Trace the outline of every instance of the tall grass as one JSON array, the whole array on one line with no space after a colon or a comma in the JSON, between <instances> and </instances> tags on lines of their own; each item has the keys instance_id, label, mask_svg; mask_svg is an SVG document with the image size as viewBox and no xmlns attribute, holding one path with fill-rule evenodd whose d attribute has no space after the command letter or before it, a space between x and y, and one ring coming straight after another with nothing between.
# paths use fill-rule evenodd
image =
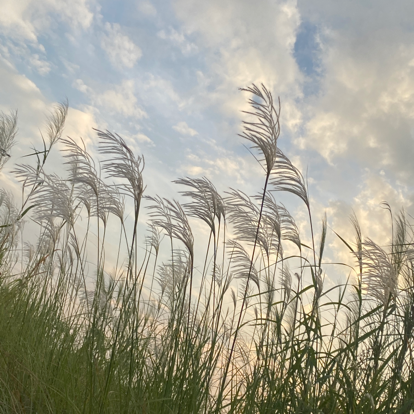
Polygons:
<instances>
[{"instance_id":1,"label":"tall grass","mask_svg":"<svg viewBox=\"0 0 414 414\"><path fill-rule=\"evenodd\" d=\"M61 103L51 117L43 148L29 154L36 164L15 165L13 173L22 184L23 201L17 208L9 192L0 190L0 412L13 413L410 413L414 406L414 371L413 340L414 316L414 229L403 212L392 218L391 244L387 249L370 239L363 238L356 216L350 217L356 240L347 240L337 234L356 262L345 284L326 289L323 284L326 276L323 257L327 230L326 217L321 224L314 224L306 180L278 146L280 130L280 102L276 104L267 88L254 86L242 90L251 96L241 137L250 143L252 153L263 169L263 188L252 197L232 188L223 197L207 178L182 178L175 181L185 202L145 195L144 158L133 153L121 137L108 131L97 131L101 163L93 158L81 140L61 137L68 106ZM300 199L307 211L310 243L304 244L294 218L278 200L280 192L287 192ZM17 114L2 115L0 121L0 167L8 160L16 136ZM54 146L60 144L68 172L66 178L47 172L48 159ZM204 258L194 248L193 220L201 220L209 231ZM24 220L39 232L36 244L29 244L22 229ZM147 233L142 247L139 222L142 206L146 207ZM114 219L119 233L114 235Z\"/></svg>"}]
</instances>

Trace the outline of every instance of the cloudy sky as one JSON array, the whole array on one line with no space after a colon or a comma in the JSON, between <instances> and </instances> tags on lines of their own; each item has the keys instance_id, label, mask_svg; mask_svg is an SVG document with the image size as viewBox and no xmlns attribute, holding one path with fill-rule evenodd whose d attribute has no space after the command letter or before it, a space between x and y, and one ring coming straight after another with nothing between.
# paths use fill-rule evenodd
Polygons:
<instances>
[{"instance_id":1,"label":"cloudy sky","mask_svg":"<svg viewBox=\"0 0 414 414\"><path fill-rule=\"evenodd\" d=\"M67 98L71 107L65 133L74 138L82 136L93 152L96 139L92 128L108 129L123 136L135 151L145 156L147 193L170 196L176 193L172 179L185 176L208 176L221 191L231 186L252 194L261 189L262 179L260 170L238 136L247 96L237 88L263 82L282 102L280 147L308 177L315 219L319 220L326 210L330 225L346 236L351 234L347 219L353 207L366 235L384 240L390 229L388 215L379 204L387 200L396 212L402 207L413 214L414 143L414 2L410 0L345 0L340 2L328 0L226 0L125 0L121 2L110 0L3 0L0 21L0 111L19 110L19 145L13 149L13 161L7 164L0 179L5 183L13 163L40 142L39 130L44 125L45 115L54 104ZM333 248L335 242L331 233L329 242Z\"/></svg>"}]
</instances>

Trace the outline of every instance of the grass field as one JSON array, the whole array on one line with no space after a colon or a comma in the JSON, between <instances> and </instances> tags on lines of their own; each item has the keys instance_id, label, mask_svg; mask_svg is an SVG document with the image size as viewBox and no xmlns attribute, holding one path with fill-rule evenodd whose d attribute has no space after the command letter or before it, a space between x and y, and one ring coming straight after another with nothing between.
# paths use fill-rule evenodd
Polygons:
<instances>
[{"instance_id":1,"label":"grass field","mask_svg":"<svg viewBox=\"0 0 414 414\"><path fill-rule=\"evenodd\" d=\"M266 88L253 86L243 90L250 96L251 113L246 113L241 139L248 142L263 171L263 189L251 197L235 189L222 196L207 178L183 178L176 181L185 202L145 196L144 159L133 153L119 135L97 130L101 163L94 159L79 141L61 137L68 108L65 103L56 107L42 145L30 158L35 165L15 165L13 173L24 188L24 200L17 206L8 192L0 189L0 413L328 413L411 413L414 408L414 254L413 227L403 212L393 216L392 243L386 248L372 240L363 238L355 215L349 220L355 234L353 241L337 236L356 263L344 285L324 289L325 270L323 256L328 222L314 223L306 182L298 169L278 147L280 104L275 102ZM291 212L276 201L281 191L291 193L301 201L307 212L311 244L305 245ZM16 138L16 114L0 117L0 169L7 160ZM201 220L210 231L203 258L196 257L191 222ZM57 145L61 148L68 169L66 178L48 172L49 153ZM38 229L37 242L32 244L20 236L24 220ZM137 246L141 238L139 219L144 207L148 218L144 246ZM116 262L109 263L108 245L117 245ZM108 230L109 223L117 223L117 235Z\"/></svg>"}]
</instances>

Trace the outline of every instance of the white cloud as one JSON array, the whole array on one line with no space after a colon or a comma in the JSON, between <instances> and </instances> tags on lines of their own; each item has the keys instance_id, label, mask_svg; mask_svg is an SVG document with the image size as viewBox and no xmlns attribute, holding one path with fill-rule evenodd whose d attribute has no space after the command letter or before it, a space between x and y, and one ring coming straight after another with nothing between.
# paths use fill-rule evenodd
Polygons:
<instances>
[{"instance_id":1,"label":"white cloud","mask_svg":"<svg viewBox=\"0 0 414 414\"><path fill-rule=\"evenodd\" d=\"M69 136L79 143L81 138L88 148L88 150L91 150L91 145L95 138L96 134L93 128L99 128L95 120L94 115L90 112L78 110L74 108L69 108L68 114L65 125L64 136Z\"/></svg>"},{"instance_id":2,"label":"white cloud","mask_svg":"<svg viewBox=\"0 0 414 414\"><path fill-rule=\"evenodd\" d=\"M326 211L330 224L335 231L352 246L355 246L356 235L355 230L350 220L350 216L354 212L360 225L363 241L369 238L371 239L387 250L391 241L392 231L390 212L385 208L382 201L387 200L392 210L394 217L396 217L402 207L407 214L413 215L413 197L407 195L406 188L402 187L397 188L384 178L382 174L375 174L371 172L367 172L365 176L361 178L361 182L359 186L359 191L352 201L348 202L341 200L331 200ZM350 266L354 267L356 263L356 259L345 246L343 242L332 232L329 242L329 253L330 258L339 263L345 263ZM349 268L345 267L342 270L349 276Z\"/></svg>"},{"instance_id":3,"label":"white cloud","mask_svg":"<svg viewBox=\"0 0 414 414\"><path fill-rule=\"evenodd\" d=\"M42 144L41 136L39 131L43 131L47 123L47 116L53 109L54 104L48 101L36 84L18 72L0 58L0 77L2 84L0 91L0 111L7 113L14 110L18 110L18 132L16 138L17 144L11 150L12 159L3 170L3 174L1 178L2 185L7 188L21 190L21 186L16 184L10 171L16 162L20 163L31 162L30 158L20 158L32 152L32 147L41 148ZM82 136L87 144L95 134L92 128L97 126L92 114L78 110L70 107L66 121L63 136L69 135L76 140ZM48 161L49 171L62 169L61 158L53 156Z\"/></svg>"},{"instance_id":4,"label":"white cloud","mask_svg":"<svg viewBox=\"0 0 414 414\"><path fill-rule=\"evenodd\" d=\"M43 76L47 75L50 71L52 67L51 63L47 59L46 53L45 53L41 44L38 48L39 53L33 53L30 47L22 43L7 42L7 40L3 46L3 54L6 59L12 64L12 62L23 62L27 68Z\"/></svg>"},{"instance_id":5,"label":"white cloud","mask_svg":"<svg viewBox=\"0 0 414 414\"><path fill-rule=\"evenodd\" d=\"M133 85L133 81L123 81L122 84L114 89L107 90L101 94L96 94L95 101L98 106L102 106L116 113L126 116L133 116L138 118L142 118L147 116L144 110L137 105L137 100L134 93L129 87Z\"/></svg>"},{"instance_id":6,"label":"white cloud","mask_svg":"<svg viewBox=\"0 0 414 414\"><path fill-rule=\"evenodd\" d=\"M149 1L140 1L137 6L139 11L140 12L145 15L148 16L155 16L157 13L157 11L154 5Z\"/></svg>"},{"instance_id":7,"label":"white cloud","mask_svg":"<svg viewBox=\"0 0 414 414\"><path fill-rule=\"evenodd\" d=\"M170 27L168 33L164 30L159 31L157 34L159 38L170 41L174 45L180 48L181 52L185 55L190 55L190 54L198 52L198 47L193 43L188 41L184 33L176 31L174 28Z\"/></svg>"},{"instance_id":8,"label":"white cloud","mask_svg":"<svg viewBox=\"0 0 414 414\"><path fill-rule=\"evenodd\" d=\"M250 191L258 182L262 176L262 172L258 166L249 158L240 157L228 152L212 158L211 154L201 153L198 155L194 153L190 153L186 155L187 160L180 168L178 173L193 176L205 176L213 181L219 190L227 190L229 184L234 185L235 182L242 187L248 186Z\"/></svg>"},{"instance_id":9,"label":"white cloud","mask_svg":"<svg viewBox=\"0 0 414 414\"><path fill-rule=\"evenodd\" d=\"M116 67L120 68L124 67L128 68L132 68L142 55L142 51L128 36L122 33L120 25L115 23L113 24L106 22L105 25L105 31L107 32L102 35L101 45L102 49L106 52L112 64Z\"/></svg>"},{"instance_id":10,"label":"white cloud","mask_svg":"<svg viewBox=\"0 0 414 414\"><path fill-rule=\"evenodd\" d=\"M16 40L23 40L31 42L34 45L38 45L38 36L50 27L56 21L56 17L50 15L55 14L57 18L69 23L72 29L79 27L84 30L89 28L92 24L94 13L94 2L87 0L73 0L69 2L63 2L60 0L46 0L42 1L34 0L3 0L2 3L0 17L0 32Z\"/></svg>"},{"instance_id":11,"label":"white cloud","mask_svg":"<svg viewBox=\"0 0 414 414\"><path fill-rule=\"evenodd\" d=\"M93 90L89 87L80 79L76 79L73 83L73 85L72 86L81 92L85 94L89 93L93 93Z\"/></svg>"},{"instance_id":12,"label":"white cloud","mask_svg":"<svg viewBox=\"0 0 414 414\"><path fill-rule=\"evenodd\" d=\"M49 73L51 69L51 65L48 61L41 59L39 55L37 54L33 54L29 59L31 66L35 68L37 72L41 75L45 75Z\"/></svg>"},{"instance_id":13,"label":"white cloud","mask_svg":"<svg viewBox=\"0 0 414 414\"><path fill-rule=\"evenodd\" d=\"M189 127L186 122L182 121L184 122L180 122L174 126L173 127L174 131L175 130L181 134L185 135L194 136L198 134L199 133L195 130Z\"/></svg>"},{"instance_id":14,"label":"white cloud","mask_svg":"<svg viewBox=\"0 0 414 414\"><path fill-rule=\"evenodd\" d=\"M188 165L183 168L183 169L185 172L187 174L194 177L207 176L209 173L209 171L199 166L195 165Z\"/></svg>"},{"instance_id":15,"label":"white cloud","mask_svg":"<svg viewBox=\"0 0 414 414\"><path fill-rule=\"evenodd\" d=\"M125 141L129 148L136 154L142 153L142 149L140 148L140 144L144 144L146 148L156 146L153 142L149 137L144 134L140 133L135 134L131 134L126 130L123 131L119 133ZM118 133L118 131L115 132Z\"/></svg>"},{"instance_id":16,"label":"white cloud","mask_svg":"<svg viewBox=\"0 0 414 414\"><path fill-rule=\"evenodd\" d=\"M138 141L140 142L149 144L154 145L153 141L147 136L145 134L139 133L135 135L134 134L134 138Z\"/></svg>"},{"instance_id":17,"label":"white cloud","mask_svg":"<svg viewBox=\"0 0 414 414\"><path fill-rule=\"evenodd\" d=\"M139 148L135 144L138 143L144 144L151 147L155 146L154 142L146 135L142 133L136 133L138 134L131 135L130 138L123 136L126 140L127 138L129 143L138 153Z\"/></svg>"},{"instance_id":18,"label":"white cloud","mask_svg":"<svg viewBox=\"0 0 414 414\"><path fill-rule=\"evenodd\" d=\"M414 55L414 33L408 29L411 14L414 13L414 3L401 0L399 8L384 1L355 2L349 5L333 3L323 0L315 0L301 4L302 13L304 17L323 27L326 34L322 57L323 75L320 93L309 101L303 109L308 115L302 138L297 141L303 149L315 149L330 163L347 163L351 160L362 167L385 168L397 179L412 181L414 173L411 167L414 151L413 133L414 129L414 68L411 63Z\"/></svg>"},{"instance_id":19,"label":"white cloud","mask_svg":"<svg viewBox=\"0 0 414 414\"><path fill-rule=\"evenodd\" d=\"M60 59L66 69L70 75L74 75L79 71L80 67L80 66L75 63L71 62L66 59L62 57ZM66 74L65 76L67 76Z\"/></svg>"},{"instance_id":20,"label":"white cloud","mask_svg":"<svg viewBox=\"0 0 414 414\"><path fill-rule=\"evenodd\" d=\"M46 100L37 86L29 79L25 76L20 74L7 62L0 59L0 78L2 81L2 86L0 89L0 110L4 112L18 109L20 118L29 118L28 124L34 124L35 126L32 132L37 130L39 123L35 121L41 118L41 114L47 109ZM22 127L26 130L26 126Z\"/></svg>"},{"instance_id":21,"label":"white cloud","mask_svg":"<svg viewBox=\"0 0 414 414\"><path fill-rule=\"evenodd\" d=\"M88 29L92 24L94 16L94 1L88 0L72 0L69 2L58 0L49 0L52 7L72 26L79 27L84 30Z\"/></svg>"},{"instance_id":22,"label":"white cloud","mask_svg":"<svg viewBox=\"0 0 414 414\"><path fill-rule=\"evenodd\" d=\"M15 38L18 37L35 42L37 41L36 30L31 21L29 9L30 9L30 1L21 1L17 2L12 0L4 0L2 3L0 17L0 28L2 33Z\"/></svg>"},{"instance_id":23,"label":"white cloud","mask_svg":"<svg viewBox=\"0 0 414 414\"><path fill-rule=\"evenodd\" d=\"M171 80L152 73L146 73L145 75L136 79L136 88L139 90L143 100L157 106L156 107L157 111L165 116L173 112L177 109L180 111L185 108L189 108L192 98L187 99L183 99L175 89Z\"/></svg>"},{"instance_id":24,"label":"white cloud","mask_svg":"<svg viewBox=\"0 0 414 414\"><path fill-rule=\"evenodd\" d=\"M205 82L200 83L198 93L202 98L198 102L220 107L227 115L238 117L242 100L238 92L238 88L262 82L276 94L282 96L282 102L290 100L294 106L294 99L301 96L301 86L302 75L292 54L292 50L296 39L296 31L300 21L300 17L295 0L287 0L279 2L263 1L258 8L256 3L246 0L231 0L224 2L220 0L201 2L194 0L178 0L174 3L177 15L182 20L184 33L193 35L197 42L197 47L203 51L208 67L203 76L210 78L210 88L206 87Z\"/></svg>"},{"instance_id":25,"label":"white cloud","mask_svg":"<svg viewBox=\"0 0 414 414\"><path fill-rule=\"evenodd\" d=\"M41 1L29 0L14 1L4 0L1 7L0 20L0 34L5 37L0 48L0 54L14 65L22 64L43 76L51 72L52 66L48 59L44 45L39 42L40 36L50 35L54 37L53 30L73 32L87 30L92 25L94 14L94 0L74 0L66 3L59 0L45 0Z\"/></svg>"},{"instance_id":26,"label":"white cloud","mask_svg":"<svg viewBox=\"0 0 414 414\"><path fill-rule=\"evenodd\" d=\"M80 78L74 81L73 86L87 96L91 104L99 110L108 111L109 114L122 115L126 117L134 117L139 119L148 117L146 113L140 106L139 107L135 91L136 87L134 80L125 80L120 84L115 86L111 89L109 88L102 92L98 92L93 88L85 84Z\"/></svg>"}]
</instances>

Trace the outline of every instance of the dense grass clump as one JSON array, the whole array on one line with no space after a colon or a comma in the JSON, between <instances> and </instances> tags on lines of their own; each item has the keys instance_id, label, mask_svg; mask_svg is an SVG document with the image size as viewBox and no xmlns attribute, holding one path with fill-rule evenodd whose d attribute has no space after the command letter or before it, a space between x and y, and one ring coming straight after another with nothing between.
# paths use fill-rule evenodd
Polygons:
<instances>
[{"instance_id":1,"label":"dense grass clump","mask_svg":"<svg viewBox=\"0 0 414 414\"><path fill-rule=\"evenodd\" d=\"M324 287L325 273L323 257L327 227L326 218L316 235L306 180L278 146L280 102L276 106L267 88L253 86L243 90L251 95L241 137L249 142L263 170L263 189L252 197L232 188L223 197L206 177L176 179L185 203L144 194L144 158L133 153L121 137L106 131L97 131L101 163L97 163L80 140L61 138L68 107L60 104L52 115L42 150L31 151L36 164L15 165L13 173L23 186L23 201L18 208L4 189L0 193L0 413L373 413L410 413L414 408L414 254L413 229L403 212L394 218L389 250L362 236L356 217L351 218L356 240L350 241L338 236L356 261L346 283L329 289ZM279 192L289 192L302 202L307 213L310 243L304 244L293 216L277 201ZM0 117L0 168L8 159L16 136L16 114ZM48 172L48 160L53 146L60 144L68 172L64 178ZM204 258L194 249L193 220L201 220L210 231ZM143 205L148 219L144 245L139 218ZM29 243L22 223L39 232L35 242Z\"/></svg>"}]
</instances>

